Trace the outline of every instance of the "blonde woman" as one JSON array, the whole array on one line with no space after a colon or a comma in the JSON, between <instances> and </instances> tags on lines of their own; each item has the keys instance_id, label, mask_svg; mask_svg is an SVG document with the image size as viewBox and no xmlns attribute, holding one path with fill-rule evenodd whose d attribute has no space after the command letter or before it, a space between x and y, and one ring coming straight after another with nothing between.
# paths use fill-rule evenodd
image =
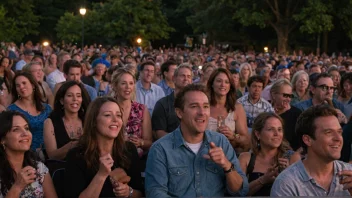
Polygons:
<instances>
[{"instance_id":1,"label":"blonde woman","mask_svg":"<svg viewBox=\"0 0 352 198\"><path fill-rule=\"evenodd\" d=\"M252 68L250 64L248 63L242 63L240 66L239 72L240 80L240 84L239 89L243 96L247 91L247 82L250 76L251 78L252 74Z\"/></svg>"}]
</instances>

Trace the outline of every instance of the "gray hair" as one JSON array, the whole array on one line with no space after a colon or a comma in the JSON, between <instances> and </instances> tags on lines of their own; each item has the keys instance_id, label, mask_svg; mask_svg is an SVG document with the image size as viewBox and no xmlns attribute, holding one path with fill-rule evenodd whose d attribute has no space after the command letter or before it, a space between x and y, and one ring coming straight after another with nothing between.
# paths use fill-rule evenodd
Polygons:
<instances>
[{"instance_id":1,"label":"gray hair","mask_svg":"<svg viewBox=\"0 0 352 198\"><path fill-rule=\"evenodd\" d=\"M293 76L291 81L292 87L295 92L296 88L296 83L298 80L298 79L301 75L305 75L306 76L308 81L309 81L309 77L308 73L304 72L306 71L301 70L301 71L296 72Z\"/></svg>"}]
</instances>

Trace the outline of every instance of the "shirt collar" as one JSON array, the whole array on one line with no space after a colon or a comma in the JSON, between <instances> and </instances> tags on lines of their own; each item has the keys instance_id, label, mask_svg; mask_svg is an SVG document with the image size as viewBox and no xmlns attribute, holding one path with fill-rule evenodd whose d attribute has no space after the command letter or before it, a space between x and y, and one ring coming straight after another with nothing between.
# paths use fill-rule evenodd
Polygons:
<instances>
[{"instance_id":1,"label":"shirt collar","mask_svg":"<svg viewBox=\"0 0 352 198\"><path fill-rule=\"evenodd\" d=\"M250 97L248 93L247 98L248 102L251 104L253 104L253 105L262 103L262 98L261 96L257 103L254 103L254 104L250 101Z\"/></svg>"},{"instance_id":2,"label":"shirt collar","mask_svg":"<svg viewBox=\"0 0 352 198\"><path fill-rule=\"evenodd\" d=\"M147 89L144 88L141 82L141 80L137 81L137 84L136 85L138 89L142 89L146 91L150 91L149 90L152 91L153 91L153 90L156 85L155 86L152 82L150 87L151 88L147 90Z\"/></svg>"},{"instance_id":3,"label":"shirt collar","mask_svg":"<svg viewBox=\"0 0 352 198\"><path fill-rule=\"evenodd\" d=\"M186 145L186 142L183 137L182 134L180 127L180 126L173 132L174 134L174 142L175 148L177 148L181 146ZM210 132L206 130L204 133L203 143L206 143L207 146L211 141Z\"/></svg>"},{"instance_id":4,"label":"shirt collar","mask_svg":"<svg viewBox=\"0 0 352 198\"><path fill-rule=\"evenodd\" d=\"M298 162L299 168L303 170L301 173L302 179L305 182L315 179L309 175L308 174L308 173L305 167L304 166L303 162L302 160ZM334 168L333 172L333 177L332 181L335 183L336 182L334 178L335 178L338 172L338 170L337 165L335 160L333 163Z\"/></svg>"}]
</instances>

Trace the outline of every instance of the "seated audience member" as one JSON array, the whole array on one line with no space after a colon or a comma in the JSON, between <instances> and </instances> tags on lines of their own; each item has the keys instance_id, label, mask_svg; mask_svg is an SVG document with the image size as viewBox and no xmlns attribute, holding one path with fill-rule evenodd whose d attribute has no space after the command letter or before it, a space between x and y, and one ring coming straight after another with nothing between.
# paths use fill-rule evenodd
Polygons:
<instances>
[{"instance_id":1,"label":"seated audience member","mask_svg":"<svg viewBox=\"0 0 352 198\"><path fill-rule=\"evenodd\" d=\"M298 118L302 111L295 107L290 105L291 98L293 97L291 83L286 79L280 79L275 82L271 87L270 93L272 100L272 105L274 109L276 114L277 114L283 119L284 123L283 127L285 132L284 135L285 139L289 142L292 149L296 151L300 147L298 138L294 130L295 130L296 122Z\"/></svg>"},{"instance_id":2,"label":"seated audience member","mask_svg":"<svg viewBox=\"0 0 352 198\"><path fill-rule=\"evenodd\" d=\"M44 76L43 67L40 62L30 62L30 63L24 66L22 70L26 72L30 72L37 82L39 86L39 89L43 97L42 100L43 101L53 107L54 101L54 97L52 92L49 86L44 80Z\"/></svg>"},{"instance_id":3,"label":"seated audience member","mask_svg":"<svg viewBox=\"0 0 352 198\"><path fill-rule=\"evenodd\" d=\"M305 100L307 100L310 98L309 93L309 77L307 73L305 71L301 70L299 71L297 71L293 76L291 81L293 92L293 96L294 96L291 100L291 105L295 105L295 104Z\"/></svg>"},{"instance_id":4,"label":"seated audience member","mask_svg":"<svg viewBox=\"0 0 352 198\"><path fill-rule=\"evenodd\" d=\"M68 81L63 84L59 89L57 93L55 98L54 109L44 123L44 142L47 154L50 159L56 159L61 160L65 159L67 152L77 144L79 138L83 132L83 126L85 114L90 100L82 84L75 81Z\"/></svg>"},{"instance_id":5,"label":"seated audience member","mask_svg":"<svg viewBox=\"0 0 352 198\"><path fill-rule=\"evenodd\" d=\"M304 111L310 107L319 105L324 104L334 107L338 114L338 118L341 124L342 123L347 123L347 120L345 114L345 110L344 105L333 98L333 94L334 92L337 88L333 85L333 81L329 75L325 73L320 73L322 74L319 74L313 78L310 86L310 90L312 98L295 104L296 107L302 111Z\"/></svg>"},{"instance_id":6,"label":"seated audience member","mask_svg":"<svg viewBox=\"0 0 352 198\"><path fill-rule=\"evenodd\" d=\"M287 67L283 66L279 66L279 68L277 68L276 79L276 81L280 79L285 79L290 80L290 71ZM260 96L269 102L273 102L270 100L272 100L270 92L270 90L272 86L275 81L265 87L262 92Z\"/></svg>"},{"instance_id":7,"label":"seated audience member","mask_svg":"<svg viewBox=\"0 0 352 198\"><path fill-rule=\"evenodd\" d=\"M209 78L212 73L216 68L212 63L206 63L206 64L202 66L201 70L200 77L199 79L194 81L194 83L198 83L203 85L206 86Z\"/></svg>"},{"instance_id":8,"label":"seated audience member","mask_svg":"<svg viewBox=\"0 0 352 198\"><path fill-rule=\"evenodd\" d=\"M204 86L197 84L190 84L177 94L175 101L175 107L177 115L180 120L180 127L162 138L153 144L148 156L146 172L146 197L223 197L225 194L245 196L248 190L248 186L247 179L241 170L239 162L231 145L224 135L206 130L206 128L210 114L210 106L206 91Z\"/></svg>"},{"instance_id":9,"label":"seated audience member","mask_svg":"<svg viewBox=\"0 0 352 198\"><path fill-rule=\"evenodd\" d=\"M51 90L54 92L55 85L58 83L65 81L64 75L63 72L63 66L66 61L71 59L70 54L66 52L62 52L57 56L58 64L58 68L53 68L53 69L46 77L46 81L48 84Z\"/></svg>"},{"instance_id":10,"label":"seated audience member","mask_svg":"<svg viewBox=\"0 0 352 198\"><path fill-rule=\"evenodd\" d=\"M116 100L118 101L119 105L123 110L123 116L122 118L124 125L125 138L136 146L139 156L141 157L146 154L152 144L152 135L151 120L149 112L145 105L133 101L135 94L135 80L133 72L123 68L119 68L114 74L112 80L112 88L114 91Z\"/></svg>"},{"instance_id":11,"label":"seated audience member","mask_svg":"<svg viewBox=\"0 0 352 198\"><path fill-rule=\"evenodd\" d=\"M242 170L247 174L249 185L249 196L270 196L270 189L277 175L295 161L300 160L300 154L294 155L288 143L284 138L284 134L283 121L277 114L264 112L258 115L254 122L251 136L252 148L252 152L246 152L241 154L239 159Z\"/></svg>"},{"instance_id":12,"label":"seated audience member","mask_svg":"<svg viewBox=\"0 0 352 198\"><path fill-rule=\"evenodd\" d=\"M308 73L310 75L314 73L322 73L321 70L320 66L317 64L312 64L309 66Z\"/></svg>"},{"instance_id":13,"label":"seated audience member","mask_svg":"<svg viewBox=\"0 0 352 198\"><path fill-rule=\"evenodd\" d=\"M337 118L338 114L334 108L324 105L318 105L310 108L303 112L297 121L296 132L301 142L304 154L306 153L305 159L294 164L289 167L276 178L271 190L271 196L278 197L314 196L318 197L333 196L335 197L350 196L352 191L352 165L338 160L341 155L341 149L343 144L342 129Z\"/></svg>"},{"instance_id":14,"label":"seated audience member","mask_svg":"<svg viewBox=\"0 0 352 198\"><path fill-rule=\"evenodd\" d=\"M32 141L32 132L31 134L29 123L24 115L18 112L10 111L5 111L0 114L0 119L2 123L0 129L0 139L1 143L0 150L0 183L1 187L0 192L0 197L22 197L20 198L34 197L38 198L49 197L55 198L57 197L54 186L47 167L37 159L35 154L30 149Z\"/></svg>"},{"instance_id":15,"label":"seated audience member","mask_svg":"<svg viewBox=\"0 0 352 198\"><path fill-rule=\"evenodd\" d=\"M187 85L192 83L192 70L189 64L181 64L175 71L175 73L173 77L173 81L175 85L175 89L173 93L166 96L160 99L155 105L152 117L152 128L154 132L155 130L156 140L171 132L175 130L179 126L180 122L176 114L174 106L175 96Z\"/></svg>"},{"instance_id":16,"label":"seated audience member","mask_svg":"<svg viewBox=\"0 0 352 198\"><path fill-rule=\"evenodd\" d=\"M240 84L239 77L240 79L239 74L239 73L237 69L230 69L231 75L232 73L232 79L233 77L236 93L236 98L239 98L243 96L241 91L239 89Z\"/></svg>"},{"instance_id":17,"label":"seated audience member","mask_svg":"<svg viewBox=\"0 0 352 198\"><path fill-rule=\"evenodd\" d=\"M235 86L231 77L231 73L226 69L222 68L217 68L219 69L214 70L209 79L207 85L208 93L210 97L210 115L208 124L206 129L216 132L216 131L226 136L235 150L237 155L244 151L248 151L250 147L250 142L249 138L246 118L246 114L242 105L236 101L236 95Z\"/></svg>"},{"instance_id":18,"label":"seated audience member","mask_svg":"<svg viewBox=\"0 0 352 198\"><path fill-rule=\"evenodd\" d=\"M175 87L173 80L174 73L177 67L177 65L175 62L171 61L166 61L168 62L164 62L161 66L161 74L163 78L158 84L158 86L159 86L164 90L165 96L169 95L174 91Z\"/></svg>"},{"instance_id":19,"label":"seated audience member","mask_svg":"<svg viewBox=\"0 0 352 198\"><path fill-rule=\"evenodd\" d=\"M352 73L348 73L344 74L340 82L340 87L337 100L346 105L347 105L351 102L352 96Z\"/></svg>"},{"instance_id":20,"label":"seated audience member","mask_svg":"<svg viewBox=\"0 0 352 198\"><path fill-rule=\"evenodd\" d=\"M2 108L7 108L12 101L12 93L11 95L12 87L12 81L5 80L0 78L0 106L4 107Z\"/></svg>"},{"instance_id":21,"label":"seated audience member","mask_svg":"<svg viewBox=\"0 0 352 198\"><path fill-rule=\"evenodd\" d=\"M157 101L165 96L165 94L162 88L152 82L152 80L155 74L155 66L154 62L150 61L149 61L142 63L140 67L140 79L136 84L136 101L139 103L146 105L149 111L149 112L151 116L155 105Z\"/></svg>"},{"instance_id":22,"label":"seated audience member","mask_svg":"<svg viewBox=\"0 0 352 198\"><path fill-rule=\"evenodd\" d=\"M139 160L137 151L134 145L124 141L123 126L123 113L116 100L112 98L104 97L100 97L90 103L86 115L83 134L77 146L68 152L65 173L64 191L65 197L141 197L143 190ZM124 175L124 177L120 177L116 173L120 172L120 176Z\"/></svg>"},{"instance_id":23,"label":"seated audience member","mask_svg":"<svg viewBox=\"0 0 352 198\"><path fill-rule=\"evenodd\" d=\"M97 91L92 87L86 84L85 84L81 81L82 73L82 66L78 61L71 59L72 60L67 60L64 64L63 69L64 75L66 79L67 80L56 84L54 90L54 95L56 95L56 93L61 86L67 81L75 81L78 83L82 84L89 95L91 101L93 101L97 96Z\"/></svg>"},{"instance_id":24,"label":"seated audience member","mask_svg":"<svg viewBox=\"0 0 352 198\"><path fill-rule=\"evenodd\" d=\"M42 148L44 143L43 138L43 123L50 113L52 109L49 105L45 103L41 100L42 96L39 90L39 87L37 82L31 74L26 72L20 72L15 75L13 82L12 92L13 98L13 103L8 106L8 110L12 110L17 111L23 114L28 119L31 130L33 137L31 148L32 150L36 150Z\"/></svg>"},{"instance_id":25,"label":"seated audience member","mask_svg":"<svg viewBox=\"0 0 352 198\"><path fill-rule=\"evenodd\" d=\"M248 79L247 86L249 91L248 95L245 95L238 99L238 102L241 103L246 113L247 121L247 126L250 132L254 120L260 113L265 112L274 112L274 109L273 109L271 104L260 96L263 89L264 83L264 79L260 76L253 76Z\"/></svg>"},{"instance_id":26,"label":"seated audience member","mask_svg":"<svg viewBox=\"0 0 352 198\"><path fill-rule=\"evenodd\" d=\"M95 88L98 94L98 96L104 96L108 94L110 90L109 89L109 84L105 78L105 72L106 72L108 67L110 67L110 63L106 60L102 58L97 58L99 59L94 60L92 64L92 66L94 70L92 77L94 80Z\"/></svg>"},{"instance_id":27,"label":"seated audience member","mask_svg":"<svg viewBox=\"0 0 352 198\"><path fill-rule=\"evenodd\" d=\"M240 95L244 96L248 92L248 88L247 86L249 78L253 75L251 65L248 63L242 63L240 66L239 70L240 82L239 90L240 90L242 94Z\"/></svg>"}]
</instances>

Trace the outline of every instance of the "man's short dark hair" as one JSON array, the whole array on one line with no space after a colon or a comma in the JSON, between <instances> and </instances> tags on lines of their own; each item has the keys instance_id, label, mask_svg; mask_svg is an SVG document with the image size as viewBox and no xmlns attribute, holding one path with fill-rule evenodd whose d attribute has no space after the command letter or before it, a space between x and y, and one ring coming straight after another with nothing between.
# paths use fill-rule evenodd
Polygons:
<instances>
[{"instance_id":1,"label":"man's short dark hair","mask_svg":"<svg viewBox=\"0 0 352 198\"><path fill-rule=\"evenodd\" d=\"M330 78L331 80L331 76L329 74L325 73L322 73L318 74L310 79L311 83L312 86L315 87L317 86L317 81L318 83L319 79L324 78ZM311 77L313 75L312 73Z\"/></svg>"},{"instance_id":2,"label":"man's short dark hair","mask_svg":"<svg viewBox=\"0 0 352 198\"><path fill-rule=\"evenodd\" d=\"M208 97L207 93L206 88L204 85L198 84L189 84L177 94L175 100L174 105L175 109L178 108L182 110L184 109L185 98L186 93L194 91L197 91L202 92Z\"/></svg>"},{"instance_id":3,"label":"man's short dark hair","mask_svg":"<svg viewBox=\"0 0 352 198\"><path fill-rule=\"evenodd\" d=\"M68 60L64 63L63 68L63 70L64 74L68 75L70 69L73 68L80 68L82 73L82 66L78 61L71 59L69 60Z\"/></svg>"},{"instance_id":4,"label":"man's short dark hair","mask_svg":"<svg viewBox=\"0 0 352 198\"><path fill-rule=\"evenodd\" d=\"M161 73L164 79L165 79L164 72L168 72L169 71L169 67L173 65L177 65L177 63L173 61L167 60L169 61L164 62L161 66Z\"/></svg>"},{"instance_id":5,"label":"man's short dark hair","mask_svg":"<svg viewBox=\"0 0 352 198\"><path fill-rule=\"evenodd\" d=\"M304 136L302 135L307 135L314 139L316 138L315 135L316 126L314 122L316 119L320 117L333 116L337 117L337 113L335 109L327 105L323 104L324 105L319 105L308 108L307 110L301 113L297 120L296 125L295 131L299 139L299 143L300 143L305 153L307 152L307 146L303 141L302 137Z\"/></svg>"},{"instance_id":6,"label":"man's short dark hair","mask_svg":"<svg viewBox=\"0 0 352 198\"><path fill-rule=\"evenodd\" d=\"M146 61L142 63L140 67L140 71L143 71L145 66L147 65L151 65L155 67L155 63L152 61Z\"/></svg>"},{"instance_id":7,"label":"man's short dark hair","mask_svg":"<svg viewBox=\"0 0 352 198\"><path fill-rule=\"evenodd\" d=\"M247 82L247 86L250 87L253 82L258 82L263 84L264 87L264 80L262 76L256 75L255 76L251 76L248 80Z\"/></svg>"}]
</instances>

